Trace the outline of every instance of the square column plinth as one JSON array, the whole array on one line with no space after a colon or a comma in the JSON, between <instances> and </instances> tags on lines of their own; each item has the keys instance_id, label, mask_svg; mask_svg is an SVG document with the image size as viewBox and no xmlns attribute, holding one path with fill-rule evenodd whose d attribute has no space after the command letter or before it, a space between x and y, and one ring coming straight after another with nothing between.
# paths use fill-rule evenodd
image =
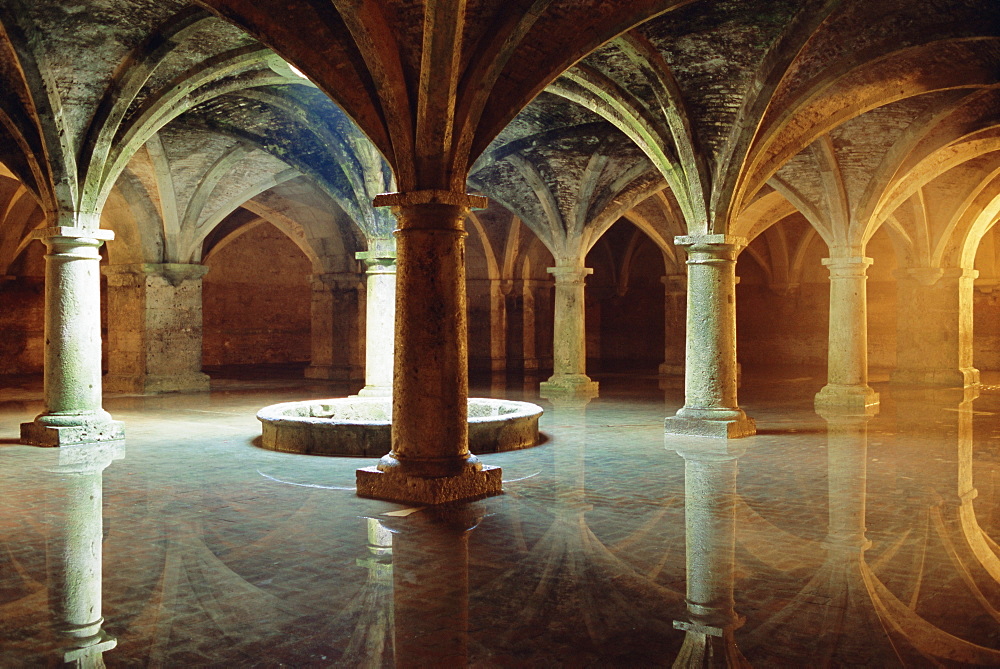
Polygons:
<instances>
[{"instance_id":1,"label":"square column plinth","mask_svg":"<svg viewBox=\"0 0 1000 669\"><path fill-rule=\"evenodd\" d=\"M756 434L755 420L745 415L728 418L718 418L710 416L692 416L682 415L683 409L674 416L665 418L665 432L669 435L698 436L732 439L752 436Z\"/></svg>"},{"instance_id":2,"label":"square column plinth","mask_svg":"<svg viewBox=\"0 0 1000 669\"><path fill-rule=\"evenodd\" d=\"M434 505L502 494L502 472L500 467L483 465L480 470L470 469L454 476L430 478L412 476L396 471L388 472L382 471L374 466L356 470L357 494L361 497L407 503Z\"/></svg>"},{"instance_id":3,"label":"square column plinth","mask_svg":"<svg viewBox=\"0 0 1000 669\"><path fill-rule=\"evenodd\" d=\"M73 424L64 425L50 424L57 416L39 416L35 421L22 423L20 427L20 438L22 443L36 446L57 447L90 443L119 441L124 439L124 422L112 420L109 414L102 411L100 415L89 418L76 415L69 417Z\"/></svg>"}]
</instances>

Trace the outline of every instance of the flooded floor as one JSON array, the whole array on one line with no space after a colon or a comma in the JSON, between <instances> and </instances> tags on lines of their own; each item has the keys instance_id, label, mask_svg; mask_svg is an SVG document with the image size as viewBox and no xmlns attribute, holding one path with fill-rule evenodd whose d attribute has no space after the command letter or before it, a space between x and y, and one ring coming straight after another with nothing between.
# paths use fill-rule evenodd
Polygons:
<instances>
[{"instance_id":1,"label":"flooded floor","mask_svg":"<svg viewBox=\"0 0 1000 669\"><path fill-rule=\"evenodd\" d=\"M602 396L584 406L556 406L537 398L537 381L497 382L471 393L536 401L546 409L539 425L545 442L533 449L481 456L485 464L502 466L505 495L465 504L423 509L355 497L353 471L374 461L277 453L260 449L257 409L276 402L346 395L350 389L295 379L215 378L212 393L106 398L104 407L127 426L124 446L82 449L41 449L17 445L18 425L41 411L39 379L0 380L0 470L0 667L25 667L70 660L113 667L284 667L366 666L585 667L702 666L705 657L757 666L1000 666L1000 480L1000 386L987 374L981 393L875 385L883 401L875 417L816 415L811 400L824 381L811 369L766 375L746 371L740 404L757 422L758 436L732 441L664 436L663 420L683 403L679 385L660 389L656 378L598 374Z\"/></svg>"}]
</instances>

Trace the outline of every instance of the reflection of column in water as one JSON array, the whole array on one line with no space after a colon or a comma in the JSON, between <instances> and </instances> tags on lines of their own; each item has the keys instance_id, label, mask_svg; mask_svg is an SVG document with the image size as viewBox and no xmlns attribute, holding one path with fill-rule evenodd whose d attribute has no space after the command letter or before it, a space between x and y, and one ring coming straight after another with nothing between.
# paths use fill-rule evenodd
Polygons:
<instances>
[{"instance_id":1,"label":"reflection of column in water","mask_svg":"<svg viewBox=\"0 0 1000 669\"><path fill-rule=\"evenodd\" d=\"M392 530L392 569L394 593L395 667L428 666L466 666L468 658L468 540L470 532L478 523L481 515L473 508L464 505L456 508L428 508L405 517L384 521Z\"/></svg>"},{"instance_id":2,"label":"reflection of column in water","mask_svg":"<svg viewBox=\"0 0 1000 669\"><path fill-rule=\"evenodd\" d=\"M909 496L919 505L906 516L910 523L907 544L899 551L904 555L897 562L904 562L910 554L917 555L923 568L906 580L887 578L894 593L922 617L921 626L910 625L924 634L912 637L914 645L931 657L941 657L946 650L949 658L961 657L964 664L1000 665L1000 651L975 644L968 638L977 634L992 647L995 629L984 630L980 621L999 617L994 604L999 591L1000 565L994 543L979 526L974 504L978 494L973 477L973 401L979 396L976 388L929 389L921 388L894 393L908 429L914 436L906 441L907 451L900 459L901 476L916 486L918 494ZM957 445L942 439L927 439L926 434L940 434L942 421L945 417L954 417ZM945 629L958 631L956 637L930 627L938 624ZM933 574L933 588L923 586L932 578L926 574ZM932 634L936 643L932 646L927 640Z\"/></svg>"},{"instance_id":3,"label":"reflection of column in water","mask_svg":"<svg viewBox=\"0 0 1000 669\"><path fill-rule=\"evenodd\" d=\"M860 561L871 543L866 537L867 429L868 415L840 414L832 410L826 410L821 415L827 421L829 522L827 536L824 542L832 554L842 554L847 558Z\"/></svg>"},{"instance_id":4,"label":"reflection of column in water","mask_svg":"<svg viewBox=\"0 0 1000 669\"><path fill-rule=\"evenodd\" d=\"M556 436L548 446L553 457L554 493L544 510L552 515L551 523L520 560L476 597L489 602L494 619L505 622L491 637L492 647L498 656L523 654L525 645L553 644L549 651L571 665L637 664L662 655L669 642L671 628L663 612L679 604L680 595L663 587L608 548L588 525L586 514L591 508L585 484L588 429L586 410L589 398L565 396L553 400L554 409L548 413L548 425Z\"/></svg>"},{"instance_id":5,"label":"reflection of column in water","mask_svg":"<svg viewBox=\"0 0 1000 669\"><path fill-rule=\"evenodd\" d=\"M744 622L734 609L735 494L738 456L742 454L742 448L727 440L688 439L681 441L671 437L668 442L685 460L685 506L688 621L675 621L674 627L685 631L684 643L673 667L743 667L749 665L736 645L734 632Z\"/></svg>"},{"instance_id":6,"label":"reflection of column in water","mask_svg":"<svg viewBox=\"0 0 1000 669\"><path fill-rule=\"evenodd\" d=\"M393 664L393 600L392 533L377 518L366 518L367 528L366 556L357 559L357 565L368 569L366 581L359 592L338 617L334 627L342 629L341 625L349 623L355 625L338 664L368 669Z\"/></svg>"},{"instance_id":7,"label":"reflection of column in water","mask_svg":"<svg viewBox=\"0 0 1000 669\"><path fill-rule=\"evenodd\" d=\"M60 477L61 495L55 501L61 505L62 517L54 520L49 534L46 554L49 588L49 602L58 651L62 661L81 667L104 667L103 652L113 649L117 642L101 629L104 620L102 616L102 472L113 460L123 456L123 442L108 442L65 447L58 449L58 463L46 469Z\"/></svg>"},{"instance_id":8,"label":"reflection of column in water","mask_svg":"<svg viewBox=\"0 0 1000 669\"><path fill-rule=\"evenodd\" d=\"M769 664L801 663L806 662L819 666L882 666L899 664L904 658L885 632L868 586L875 579L863 556L872 543L866 538L867 424L874 411L872 407L851 408L823 406L820 415L827 423L827 439L828 527L826 536L818 548L825 549L825 558L808 582L787 606L753 631L750 646Z\"/></svg>"}]
</instances>

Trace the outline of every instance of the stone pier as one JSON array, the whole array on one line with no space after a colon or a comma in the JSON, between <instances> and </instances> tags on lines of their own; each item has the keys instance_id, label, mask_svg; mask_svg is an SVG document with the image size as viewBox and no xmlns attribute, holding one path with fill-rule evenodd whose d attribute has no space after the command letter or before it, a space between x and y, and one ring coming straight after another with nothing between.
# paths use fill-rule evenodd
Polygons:
<instances>
[{"instance_id":1,"label":"stone pier","mask_svg":"<svg viewBox=\"0 0 1000 669\"><path fill-rule=\"evenodd\" d=\"M897 365L891 377L897 383L958 387L973 386L979 384L979 372L973 365L973 311L974 281L978 274L977 270L960 268L907 268L896 271L898 296L897 303Z\"/></svg>"},{"instance_id":2,"label":"stone pier","mask_svg":"<svg viewBox=\"0 0 1000 669\"><path fill-rule=\"evenodd\" d=\"M105 389L112 392L143 394L177 391L208 391L210 378L202 372L202 278L209 268L199 264L170 264L136 264L107 266L102 270L108 281L108 373L104 380Z\"/></svg>"},{"instance_id":3,"label":"stone pier","mask_svg":"<svg viewBox=\"0 0 1000 669\"><path fill-rule=\"evenodd\" d=\"M317 274L313 276L311 298L311 362L304 372L307 378L336 380L341 381L359 380L362 374L360 348L361 340L360 325L359 292L362 285L358 274L351 272Z\"/></svg>"}]
</instances>

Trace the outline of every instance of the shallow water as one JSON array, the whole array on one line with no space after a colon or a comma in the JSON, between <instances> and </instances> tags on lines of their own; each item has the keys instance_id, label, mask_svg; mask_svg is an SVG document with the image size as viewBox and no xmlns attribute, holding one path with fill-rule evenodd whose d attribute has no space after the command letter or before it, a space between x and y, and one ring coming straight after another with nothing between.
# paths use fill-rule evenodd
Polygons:
<instances>
[{"instance_id":1,"label":"shallow water","mask_svg":"<svg viewBox=\"0 0 1000 669\"><path fill-rule=\"evenodd\" d=\"M978 398L958 390L926 391L879 384L881 411L871 419L816 415L811 400L823 381L807 369L766 376L747 371L740 404L757 422L758 436L732 442L664 437L662 421L683 403L676 383L661 391L654 377L600 376L602 396L585 406L555 407L535 395L533 382L499 380L472 393L536 401L547 409L539 424L546 441L534 449L481 456L484 463L503 467L505 495L434 510L356 498L353 471L371 461L287 454L259 449L256 410L269 404L350 392L313 381L215 381L212 394L106 398L105 407L126 424L125 451L71 463L59 451L15 445L18 425L41 410L38 380L19 379L0 392L0 656L2 667L37 666L66 657L65 620L92 598L102 605L102 634L79 642L109 666L519 666L663 666L682 658L694 663L704 649L758 666L999 665L1000 659L1000 582L998 485L1000 388L993 380ZM102 557L83 549L100 545Z\"/></svg>"}]
</instances>

